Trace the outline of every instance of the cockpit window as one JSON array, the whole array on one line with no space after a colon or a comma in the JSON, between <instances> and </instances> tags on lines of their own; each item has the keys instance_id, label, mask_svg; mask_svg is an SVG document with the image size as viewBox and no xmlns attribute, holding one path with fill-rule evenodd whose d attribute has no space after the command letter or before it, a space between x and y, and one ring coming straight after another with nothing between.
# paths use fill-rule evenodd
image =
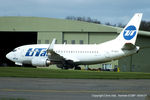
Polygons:
<instances>
[{"instance_id":1,"label":"cockpit window","mask_svg":"<svg viewBox=\"0 0 150 100\"><path fill-rule=\"evenodd\" d=\"M14 49L13 52L16 52L18 50Z\"/></svg>"},{"instance_id":2,"label":"cockpit window","mask_svg":"<svg viewBox=\"0 0 150 100\"><path fill-rule=\"evenodd\" d=\"M15 52L21 48L16 48L11 52Z\"/></svg>"}]
</instances>

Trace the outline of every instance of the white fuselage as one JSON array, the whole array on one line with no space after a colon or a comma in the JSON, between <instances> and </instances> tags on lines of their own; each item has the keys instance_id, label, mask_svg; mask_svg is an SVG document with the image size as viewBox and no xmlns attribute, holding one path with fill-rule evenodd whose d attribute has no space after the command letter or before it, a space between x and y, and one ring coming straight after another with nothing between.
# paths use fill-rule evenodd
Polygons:
<instances>
[{"instance_id":1,"label":"white fuselage","mask_svg":"<svg viewBox=\"0 0 150 100\"><path fill-rule=\"evenodd\" d=\"M75 63L79 65L85 65L102 63L118 59L122 57L130 55L135 53L139 50L138 46L136 49L132 50L123 50L121 49L122 45L120 45L113 40L100 44L86 45L73 44L75 45L69 44L55 44L54 51L61 56L68 59L69 61L69 58L74 60L74 64ZM36 44L34 45L27 45L16 48L15 51L13 51L7 54L6 57L13 61L17 64L19 65L26 64L31 64L33 59L37 58L40 59L49 59L46 51L49 46L49 44ZM57 59L58 58L54 59L57 60ZM55 64L55 63L56 62L52 63Z\"/></svg>"}]
</instances>

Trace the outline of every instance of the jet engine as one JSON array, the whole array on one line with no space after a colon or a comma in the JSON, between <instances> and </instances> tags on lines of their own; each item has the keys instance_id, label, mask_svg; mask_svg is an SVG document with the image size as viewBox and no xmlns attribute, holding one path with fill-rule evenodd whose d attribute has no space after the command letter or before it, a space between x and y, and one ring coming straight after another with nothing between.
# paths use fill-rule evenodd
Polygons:
<instances>
[{"instance_id":1,"label":"jet engine","mask_svg":"<svg viewBox=\"0 0 150 100\"><path fill-rule=\"evenodd\" d=\"M36 58L32 59L32 62L31 62L33 66L45 67L50 65L51 63L51 61L46 58Z\"/></svg>"}]
</instances>

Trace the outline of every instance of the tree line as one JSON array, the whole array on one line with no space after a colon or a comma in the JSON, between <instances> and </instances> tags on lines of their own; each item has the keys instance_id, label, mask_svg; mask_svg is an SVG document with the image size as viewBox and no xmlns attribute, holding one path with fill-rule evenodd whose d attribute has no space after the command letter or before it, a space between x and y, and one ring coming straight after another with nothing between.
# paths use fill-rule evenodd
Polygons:
<instances>
[{"instance_id":1,"label":"tree line","mask_svg":"<svg viewBox=\"0 0 150 100\"><path fill-rule=\"evenodd\" d=\"M73 20L87 22L92 23L101 24L101 21L97 20L98 19L93 19L89 17L80 17L72 16L68 16L64 19L71 20ZM141 21L140 30L146 31L150 31L150 21L145 21L143 20ZM121 28L125 27L125 25L121 23L115 24L111 24L110 22L106 22L105 25L113 26L117 27L121 27Z\"/></svg>"},{"instance_id":2,"label":"tree line","mask_svg":"<svg viewBox=\"0 0 150 100\"><path fill-rule=\"evenodd\" d=\"M71 16L67 16L66 19L71 20L81 21L86 22L92 23L101 24L101 22L96 19L93 19L89 17L79 17Z\"/></svg>"}]
</instances>

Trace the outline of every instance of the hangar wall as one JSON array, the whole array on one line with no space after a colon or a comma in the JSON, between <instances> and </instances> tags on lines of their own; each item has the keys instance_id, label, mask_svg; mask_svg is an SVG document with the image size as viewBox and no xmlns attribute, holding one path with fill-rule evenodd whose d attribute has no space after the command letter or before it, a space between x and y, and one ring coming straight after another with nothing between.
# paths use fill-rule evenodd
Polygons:
<instances>
[{"instance_id":1,"label":"hangar wall","mask_svg":"<svg viewBox=\"0 0 150 100\"><path fill-rule=\"evenodd\" d=\"M88 36L88 32L64 32L63 35L64 42L66 42L68 44L88 44L89 43Z\"/></svg>"},{"instance_id":2,"label":"hangar wall","mask_svg":"<svg viewBox=\"0 0 150 100\"><path fill-rule=\"evenodd\" d=\"M137 38L136 45L140 46L141 49L140 50L138 53L128 57L123 58L120 60L119 61L119 66L121 71L126 72L150 72L150 59L149 61L150 55L150 43L149 45L150 41L150 38L146 36L138 36Z\"/></svg>"},{"instance_id":3,"label":"hangar wall","mask_svg":"<svg viewBox=\"0 0 150 100\"><path fill-rule=\"evenodd\" d=\"M101 33L99 32L95 33L95 32L92 33L91 31L89 34L89 39L90 43L89 41L90 44L95 44L96 43L97 44L102 43L106 41L108 41L117 37L118 34L114 33L116 32L108 32L110 33L102 32Z\"/></svg>"},{"instance_id":4,"label":"hangar wall","mask_svg":"<svg viewBox=\"0 0 150 100\"><path fill-rule=\"evenodd\" d=\"M62 43L62 39L63 35L62 37L62 32L53 32L47 31L49 32L40 31L39 33L38 31L37 42L39 44L47 44L52 43L50 42L54 39L52 38L56 38L57 39L57 43Z\"/></svg>"}]
</instances>

